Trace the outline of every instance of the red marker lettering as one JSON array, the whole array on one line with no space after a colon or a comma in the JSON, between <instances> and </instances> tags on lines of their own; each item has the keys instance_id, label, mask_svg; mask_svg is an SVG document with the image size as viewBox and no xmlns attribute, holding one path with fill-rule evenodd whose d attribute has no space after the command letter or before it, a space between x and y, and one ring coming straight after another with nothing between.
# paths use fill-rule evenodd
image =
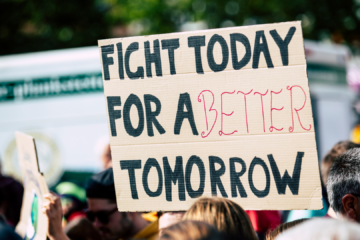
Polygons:
<instances>
[{"instance_id":1,"label":"red marker lettering","mask_svg":"<svg viewBox=\"0 0 360 240\"><path fill-rule=\"evenodd\" d=\"M270 113L271 121L271 127L269 129L271 133L273 130L274 129L278 131L282 131L283 129L284 128L279 129L273 126L272 113L273 109L274 110L280 111L283 110L284 106L280 109L274 108L272 106L272 96L273 92L275 94L280 94L282 91L282 89L278 92L271 91L271 95L270 93L271 99L271 103L270 107L271 109Z\"/></svg>"},{"instance_id":2,"label":"red marker lettering","mask_svg":"<svg viewBox=\"0 0 360 240\"><path fill-rule=\"evenodd\" d=\"M198 102L202 102L201 98L199 97L202 95L203 102L204 104L204 108L206 123L206 130L209 131L207 134L206 134L204 130L201 134L202 138L206 138L211 132L215 124L217 119L218 113L216 109L212 109L212 108L214 104L214 94L209 90L203 90L198 96ZM214 122L210 130L210 131L209 130L208 123L207 112L205 100L204 95L205 92L207 92L211 93L212 97L212 103L210 107L209 112L214 111L215 111L216 115Z\"/></svg>"},{"instance_id":3,"label":"red marker lettering","mask_svg":"<svg viewBox=\"0 0 360 240\"><path fill-rule=\"evenodd\" d=\"M223 115L230 116L235 112L233 111L229 114L224 113L223 110L223 100L222 98L223 94L231 94L235 93L235 89L233 92L223 92L221 95L221 130L219 131L219 135L222 136L223 134L226 135L231 135L238 131L236 130L231 133L224 133L223 130Z\"/></svg>"},{"instance_id":4,"label":"red marker lettering","mask_svg":"<svg viewBox=\"0 0 360 240\"><path fill-rule=\"evenodd\" d=\"M263 129L265 133L265 120L264 115L263 100L263 96L264 96L268 93L268 89L264 94L262 94L259 92L254 92L254 96L255 94L259 94L261 98L262 113L263 121Z\"/></svg>"},{"instance_id":5,"label":"red marker lettering","mask_svg":"<svg viewBox=\"0 0 360 240\"><path fill-rule=\"evenodd\" d=\"M304 103L302 107L298 109L294 108L298 117L299 122L302 128L307 131L310 131L311 127L311 124L309 124L309 129L304 128L300 120L299 114L298 112L303 109L306 103L306 94L302 87L297 85L290 86L292 87L287 86L287 90L291 91L290 92L291 106L292 122L292 126L289 127L289 132L293 132L294 130L294 125L293 108L293 103L292 92L292 88L296 87L300 88L303 92L305 97Z\"/></svg>"},{"instance_id":6,"label":"red marker lettering","mask_svg":"<svg viewBox=\"0 0 360 240\"><path fill-rule=\"evenodd\" d=\"M246 93L239 91L238 90L237 94L242 93L244 95L245 109L246 124L247 129L247 133L249 133L248 126L247 111L246 96L246 95L250 94L253 90L253 88L250 92Z\"/></svg>"}]
</instances>

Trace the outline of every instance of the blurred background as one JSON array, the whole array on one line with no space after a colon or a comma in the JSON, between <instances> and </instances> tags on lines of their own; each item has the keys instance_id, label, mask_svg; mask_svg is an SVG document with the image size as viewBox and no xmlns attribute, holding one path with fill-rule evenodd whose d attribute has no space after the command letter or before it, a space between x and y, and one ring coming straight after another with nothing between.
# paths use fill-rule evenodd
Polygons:
<instances>
[{"instance_id":1,"label":"blurred background","mask_svg":"<svg viewBox=\"0 0 360 240\"><path fill-rule=\"evenodd\" d=\"M309 81L314 117L319 159L338 141L349 139L360 143L360 94L360 0L228 0L86 0L80 1L58 0L0 0L0 153L2 172L20 179L14 131L23 131L35 137L39 156L40 166L50 187L62 181L71 181L81 186L90 175L105 168L102 159L106 158L106 149L109 139L99 55L97 44L98 39L122 37L249 25L301 20L305 42Z\"/></svg>"}]
</instances>

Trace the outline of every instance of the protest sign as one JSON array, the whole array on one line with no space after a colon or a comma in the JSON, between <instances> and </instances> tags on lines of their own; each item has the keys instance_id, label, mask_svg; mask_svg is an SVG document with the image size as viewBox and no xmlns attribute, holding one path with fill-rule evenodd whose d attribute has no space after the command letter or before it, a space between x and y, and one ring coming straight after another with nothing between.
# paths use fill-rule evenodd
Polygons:
<instances>
[{"instance_id":1,"label":"protest sign","mask_svg":"<svg viewBox=\"0 0 360 240\"><path fill-rule=\"evenodd\" d=\"M40 173L39 168L35 143L34 138L23 133L16 132L16 139L18 151L18 156L22 174L24 187L24 193L21 214L20 221L16 227L16 231L24 240L45 240L47 231L48 221L46 215L41 211L44 204L44 200L43 195L49 192L46 182L42 174Z\"/></svg>"},{"instance_id":2,"label":"protest sign","mask_svg":"<svg viewBox=\"0 0 360 240\"><path fill-rule=\"evenodd\" d=\"M322 209L320 180L311 105L306 68L301 22L287 22L276 24L260 25L158 35L103 40L99 40L104 89L107 108L117 202L120 211L143 211L160 210L164 211L185 210L201 196L218 196L228 198L238 203L245 209Z\"/></svg>"}]
</instances>

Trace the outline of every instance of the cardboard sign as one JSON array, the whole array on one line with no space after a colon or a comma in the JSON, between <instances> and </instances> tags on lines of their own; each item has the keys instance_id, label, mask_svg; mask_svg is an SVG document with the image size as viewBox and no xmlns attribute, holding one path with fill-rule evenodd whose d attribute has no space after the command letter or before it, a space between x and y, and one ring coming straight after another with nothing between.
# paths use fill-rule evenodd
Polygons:
<instances>
[{"instance_id":1,"label":"cardboard sign","mask_svg":"<svg viewBox=\"0 0 360 240\"><path fill-rule=\"evenodd\" d=\"M16 131L16 139L18 151L18 156L23 178L24 189L24 193L21 214L20 221L16 227L16 231L24 240L45 240L47 231L48 221L46 215L41 211L44 204L44 200L43 195L49 192L47 185L43 176L39 170L36 148L34 140L31 136Z\"/></svg>"},{"instance_id":2,"label":"cardboard sign","mask_svg":"<svg viewBox=\"0 0 360 240\"><path fill-rule=\"evenodd\" d=\"M102 61L103 79L107 108L114 174L119 211L143 211L158 210L167 211L186 210L201 196L218 196L228 198L238 203L245 209L322 209L320 180L311 105L306 68L301 22L288 22L277 24L261 25L159 35L99 40L99 49Z\"/></svg>"}]
</instances>

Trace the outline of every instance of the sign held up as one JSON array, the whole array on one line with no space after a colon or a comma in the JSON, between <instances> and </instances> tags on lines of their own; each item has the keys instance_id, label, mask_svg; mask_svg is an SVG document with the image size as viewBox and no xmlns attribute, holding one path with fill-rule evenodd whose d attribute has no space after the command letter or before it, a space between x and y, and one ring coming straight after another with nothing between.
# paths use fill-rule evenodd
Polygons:
<instances>
[{"instance_id":1,"label":"sign held up","mask_svg":"<svg viewBox=\"0 0 360 240\"><path fill-rule=\"evenodd\" d=\"M99 49L102 61L103 79L107 108L114 174L119 211L186 210L200 196L220 196L232 199L246 209L322 209L321 190L314 130L305 59L301 22L287 22L285 23L239 27L180 33L103 40L99 40Z\"/></svg>"},{"instance_id":2,"label":"sign held up","mask_svg":"<svg viewBox=\"0 0 360 240\"><path fill-rule=\"evenodd\" d=\"M49 191L44 176L40 173L35 143L34 138L21 132L16 132L16 140L18 151L19 164L21 168L21 173L23 178L24 192L20 221L16 227L16 232L24 239L45 240L47 231L48 221L46 215L41 211L44 204L44 194L49 193Z\"/></svg>"}]
</instances>

